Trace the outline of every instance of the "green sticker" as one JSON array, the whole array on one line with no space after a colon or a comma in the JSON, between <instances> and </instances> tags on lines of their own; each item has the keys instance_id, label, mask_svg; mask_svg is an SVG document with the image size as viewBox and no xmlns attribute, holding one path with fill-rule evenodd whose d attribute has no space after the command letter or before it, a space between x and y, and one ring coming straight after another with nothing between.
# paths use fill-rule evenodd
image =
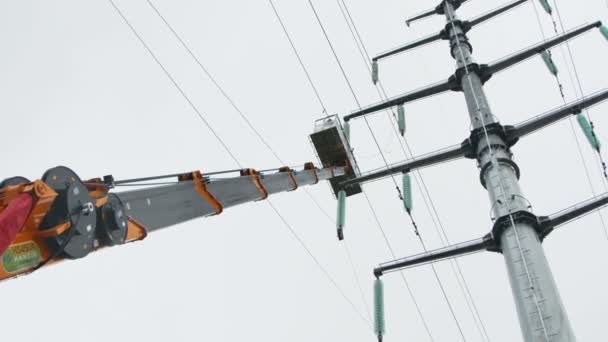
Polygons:
<instances>
[{"instance_id":1,"label":"green sticker","mask_svg":"<svg viewBox=\"0 0 608 342\"><path fill-rule=\"evenodd\" d=\"M2 256L2 263L4 271L8 273L14 273L35 267L40 263L40 250L35 242L29 241L22 243L16 244L9 247Z\"/></svg>"}]
</instances>

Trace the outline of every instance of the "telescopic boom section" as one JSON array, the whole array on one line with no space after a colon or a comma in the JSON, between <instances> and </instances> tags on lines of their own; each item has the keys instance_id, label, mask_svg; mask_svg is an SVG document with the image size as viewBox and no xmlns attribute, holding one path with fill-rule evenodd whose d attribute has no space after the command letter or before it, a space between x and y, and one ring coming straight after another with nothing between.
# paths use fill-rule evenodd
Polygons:
<instances>
[{"instance_id":1,"label":"telescopic boom section","mask_svg":"<svg viewBox=\"0 0 608 342\"><path fill-rule=\"evenodd\" d=\"M0 183L0 238L10 237L10 241L0 251L0 280L11 278L64 259L79 259L101 248L109 247L143 239L151 232L197 218L220 214L225 209L241 204L262 200L275 193L295 190L301 186L311 185L345 175L345 167L333 167L317 168L311 163L307 163L302 170L293 170L288 167L278 168L274 172L262 173L249 169L239 170L236 175L206 176L197 171L173 175L132 180L127 184L123 181L114 181L111 176L84 181L73 171L65 167L57 167L47 171L41 179L32 182L19 176ZM172 177L172 181L162 185L145 184L141 180L153 180ZM136 190L121 192L111 191L115 185L132 185ZM28 205L21 205L25 198ZM14 227L17 222L21 227Z\"/></svg>"}]
</instances>

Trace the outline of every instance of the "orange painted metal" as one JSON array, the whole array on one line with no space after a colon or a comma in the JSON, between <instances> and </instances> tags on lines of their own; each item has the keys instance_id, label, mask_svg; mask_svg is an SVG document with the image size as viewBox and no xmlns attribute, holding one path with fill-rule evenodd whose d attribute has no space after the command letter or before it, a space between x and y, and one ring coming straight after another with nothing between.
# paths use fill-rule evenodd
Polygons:
<instances>
[{"instance_id":1,"label":"orange painted metal","mask_svg":"<svg viewBox=\"0 0 608 342\"><path fill-rule=\"evenodd\" d=\"M256 187L260 193L262 197L258 200L264 200L268 197L268 193L264 186L263 185L260 178L260 174L254 169L244 169L240 171L241 176L251 176L253 182Z\"/></svg>"},{"instance_id":2,"label":"orange painted metal","mask_svg":"<svg viewBox=\"0 0 608 342\"><path fill-rule=\"evenodd\" d=\"M293 191L297 189L298 187L298 185L294 176L293 169L290 168L286 166L285 167L281 167L279 170L279 172L287 172L290 179L294 186L290 191Z\"/></svg>"}]
</instances>

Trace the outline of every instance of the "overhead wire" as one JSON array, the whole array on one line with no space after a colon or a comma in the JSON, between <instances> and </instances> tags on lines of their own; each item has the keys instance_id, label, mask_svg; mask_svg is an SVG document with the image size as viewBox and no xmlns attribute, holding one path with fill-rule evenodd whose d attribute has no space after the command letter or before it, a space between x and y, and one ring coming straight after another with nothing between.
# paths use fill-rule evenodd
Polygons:
<instances>
[{"instance_id":1,"label":"overhead wire","mask_svg":"<svg viewBox=\"0 0 608 342\"><path fill-rule=\"evenodd\" d=\"M176 81L133 26L113 0L108 0L112 6L134 34L170 80L205 124L213 133L216 138L222 145L226 151L237 165L242 168L241 164L231 151L219 136L197 108L185 93ZM341 295L350 305L357 315L371 328L371 323L357 308L352 300L348 297L344 291L323 265L319 261L293 228L281 214L270 200L266 201L277 216L278 216L285 226L291 233L300 245L313 260L317 266L325 276ZM161 15L156 8L156 13L161 17L167 26L171 26ZM150 6L157 8L149 1L147 0ZM179 38L183 45L186 46L183 40ZM179 36L172 28L174 35ZM207 73L208 77L212 77L210 73ZM218 87L220 83L214 82ZM251 128L255 130L254 126L250 125ZM204 68L201 62L200 66ZM191 49L187 50L191 53ZM271 146L267 145L268 149ZM278 157L275 152L275 157ZM225 92L222 93L227 96ZM194 58L195 56L192 52Z\"/></svg>"},{"instance_id":2,"label":"overhead wire","mask_svg":"<svg viewBox=\"0 0 608 342\"><path fill-rule=\"evenodd\" d=\"M203 64L193 51L189 47L184 40L160 12L151 0L145 0L164 23L174 36L202 70L233 108L245 122L263 144L273 155L277 161L283 165L287 165L248 118L232 98ZM271 0L270 1L271 5L281 24L299 60L320 103L323 108L323 112L327 113L323 102L320 97L316 87L313 82L296 49L294 44L286 30L286 28ZM364 305L368 308L369 306L365 301L363 292L361 288L359 278L355 279L364 301ZM353 268L353 272L356 276L357 272L354 268L354 263L348 250L347 255L349 263ZM321 209L320 207L308 189L304 189L305 192L316 205ZM367 309L367 311L371 323L371 312ZM258 172L277 170L275 168L268 170L262 170Z\"/></svg>"},{"instance_id":3,"label":"overhead wire","mask_svg":"<svg viewBox=\"0 0 608 342\"><path fill-rule=\"evenodd\" d=\"M359 109L361 109L361 105L359 101L352 85L339 58L335 49L320 18L316 9L311 0L307 0L326 40L337 63ZM433 264L431 265L435 276L450 312L455 322L461 337L465 342L466 339L460 323L449 299L447 293L437 272ZM372 129L367 117L363 117L367 126L387 168L388 168L388 162ZM415 234L418 238L426 252L426 246L419 231L416 223L410 210L406 210L406 211L410 218ZM403 200L401 191L393 175L391 173L391 177L395 186L399 198Z\"/></svg>"},{"instance_id":4,"label":"overhead wire","mask_svg":"<svg viewBox=\"0 0 608 342\"><path fill-rule=\"evenodd\" d=\"M490 341L487 331L471 292L463 272L457 259L453 259L450 264L454 273L461 291L463 294L469 310L471 313L476 326L480 334L485 340ZM426 194L423 198L426 208L444 247L450 243L438 213L436 207L424 180L422 173L417 169L414 173L414 178L418 188ZM369 64L372 59L358 30L355 22L345 1L343 0L337 0L339 7L359 50L360 54L364 61L367 70L371 75L371 70ZM398 132L394 120L396 120L396 114L392 108L387 113L394 132L399 141L401 149L406 159L408 155L403 144L405 143L410 155L414 156L405 136L401 136ZM375 87L379 96L384 100L388 99L388 96L381 81L379 79ZM389 117L392 112L393 118ZM441 231L440 233L438 227Z\"/></svg>"},{"instance_id":5,"label":"overhead wire","mask_svg":"<svg viewBox=\"0 0 608 342\"><path fill-rule=\"evenodd\" d=\"M574 120L571 116L568 120L574 141L582 164L586 179L592 194L595 197L597 193L593 184L589 168L586 161L581 144L576 133L576 130ZM540 12L535 2L533 2L533 7L540 32L544 42L547 39L540 16ZM558 75L555 75L555 77L562 101L565 105L567 102L565 96L563 84L562 84ZM566 60L567 69L572 87L574 90L576 98L580 99L574 80L573 75ZM602 226L605 237L608 239L608 228L604 217L601 211L597 211ZM556 34L558 34L557 29L557 25L553 19L553 26ZM580 88L580 96L585 96L582 92L582 88ZM561 28L563 33L565 29L562 22ZM569 50L569 42L566 40L566 45ZM603 179L604 188L606 186L605 179ZM570 56L574 67L574 62L570 54ZM556 5L556 11L559 9ZM588 115L588 109L585 110Z\"/></svg>"},{"instance_id":6,"label":"overhead wire","mask_svg":"<svg viewBox=\"0 0 608 342\"><path fill-rule=\"evenodd\" d=\"M578 100L585 97L580 76L578 70L570 45L569 41L566 41L565 43L568 54L574 73L575 77L578 87L578 92L573 80L572 75L569 67L568 70L569 74L572 85ZM607 166L599 149L598 148L596 155L600 164L600 166L603 172L604 178L603 180L604 188L608 190L606 183L608 179ZM565 29L563 21L557 0L554 0L554 4L562 33L564 33ZM589 108L585 108L585 113L591 125L592 130L591 133L597 139L594 127ZM552 13L551 15L556 35L559 34L555 20Z\"/></svg>"},{"instance_id":7,"label":"overhead wire","mask_svg":"<svg viewBox=\"0 0 608 342\"><path fill-rule=\"evenodd\" d=\"M323 115L328 116L329 115L326 108L324 103L313 81L311 76L302 59L282 19L273 1L274 0L268 0L278 21L281 26L286 38L288 41L300 65L308 80L308 82L314 92L317 99L323 110Z\"/></svg>"},{"instance_id":8,"label":"overhead wire","mask_svg":"<svg viewBox=\"0 0 608 342\"><path fill-rule=\"evenodd\" d=\"M204 124L212 133L218 142L222 145L223 149L227 152L233 161L240 167L242 167L240 163L210 124L197 107L174 78L165 67L156 55L133 26L113 0L107 0L120 16L146 50L158 65L166 76L171 82Z\"/></svg>"}]
</instances>

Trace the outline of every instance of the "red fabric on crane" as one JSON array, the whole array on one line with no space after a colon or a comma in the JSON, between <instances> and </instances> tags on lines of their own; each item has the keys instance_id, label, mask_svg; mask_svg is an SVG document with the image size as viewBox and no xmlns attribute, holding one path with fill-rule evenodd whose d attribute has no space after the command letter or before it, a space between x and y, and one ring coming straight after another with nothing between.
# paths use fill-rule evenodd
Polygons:
<instances>
[{"instance_id":1,"label":"red fabric on crane","mask_svg":"<svg viewBox=\"0 0 608 342\"><path fill-rule=\"evenodd\" d=\"M29 194L20 194L14 198L4 210L5 211L0 212L0 257L14 240L17 234L26 222L32 207L33 199Z\"/></svg>"}]
</instances>

